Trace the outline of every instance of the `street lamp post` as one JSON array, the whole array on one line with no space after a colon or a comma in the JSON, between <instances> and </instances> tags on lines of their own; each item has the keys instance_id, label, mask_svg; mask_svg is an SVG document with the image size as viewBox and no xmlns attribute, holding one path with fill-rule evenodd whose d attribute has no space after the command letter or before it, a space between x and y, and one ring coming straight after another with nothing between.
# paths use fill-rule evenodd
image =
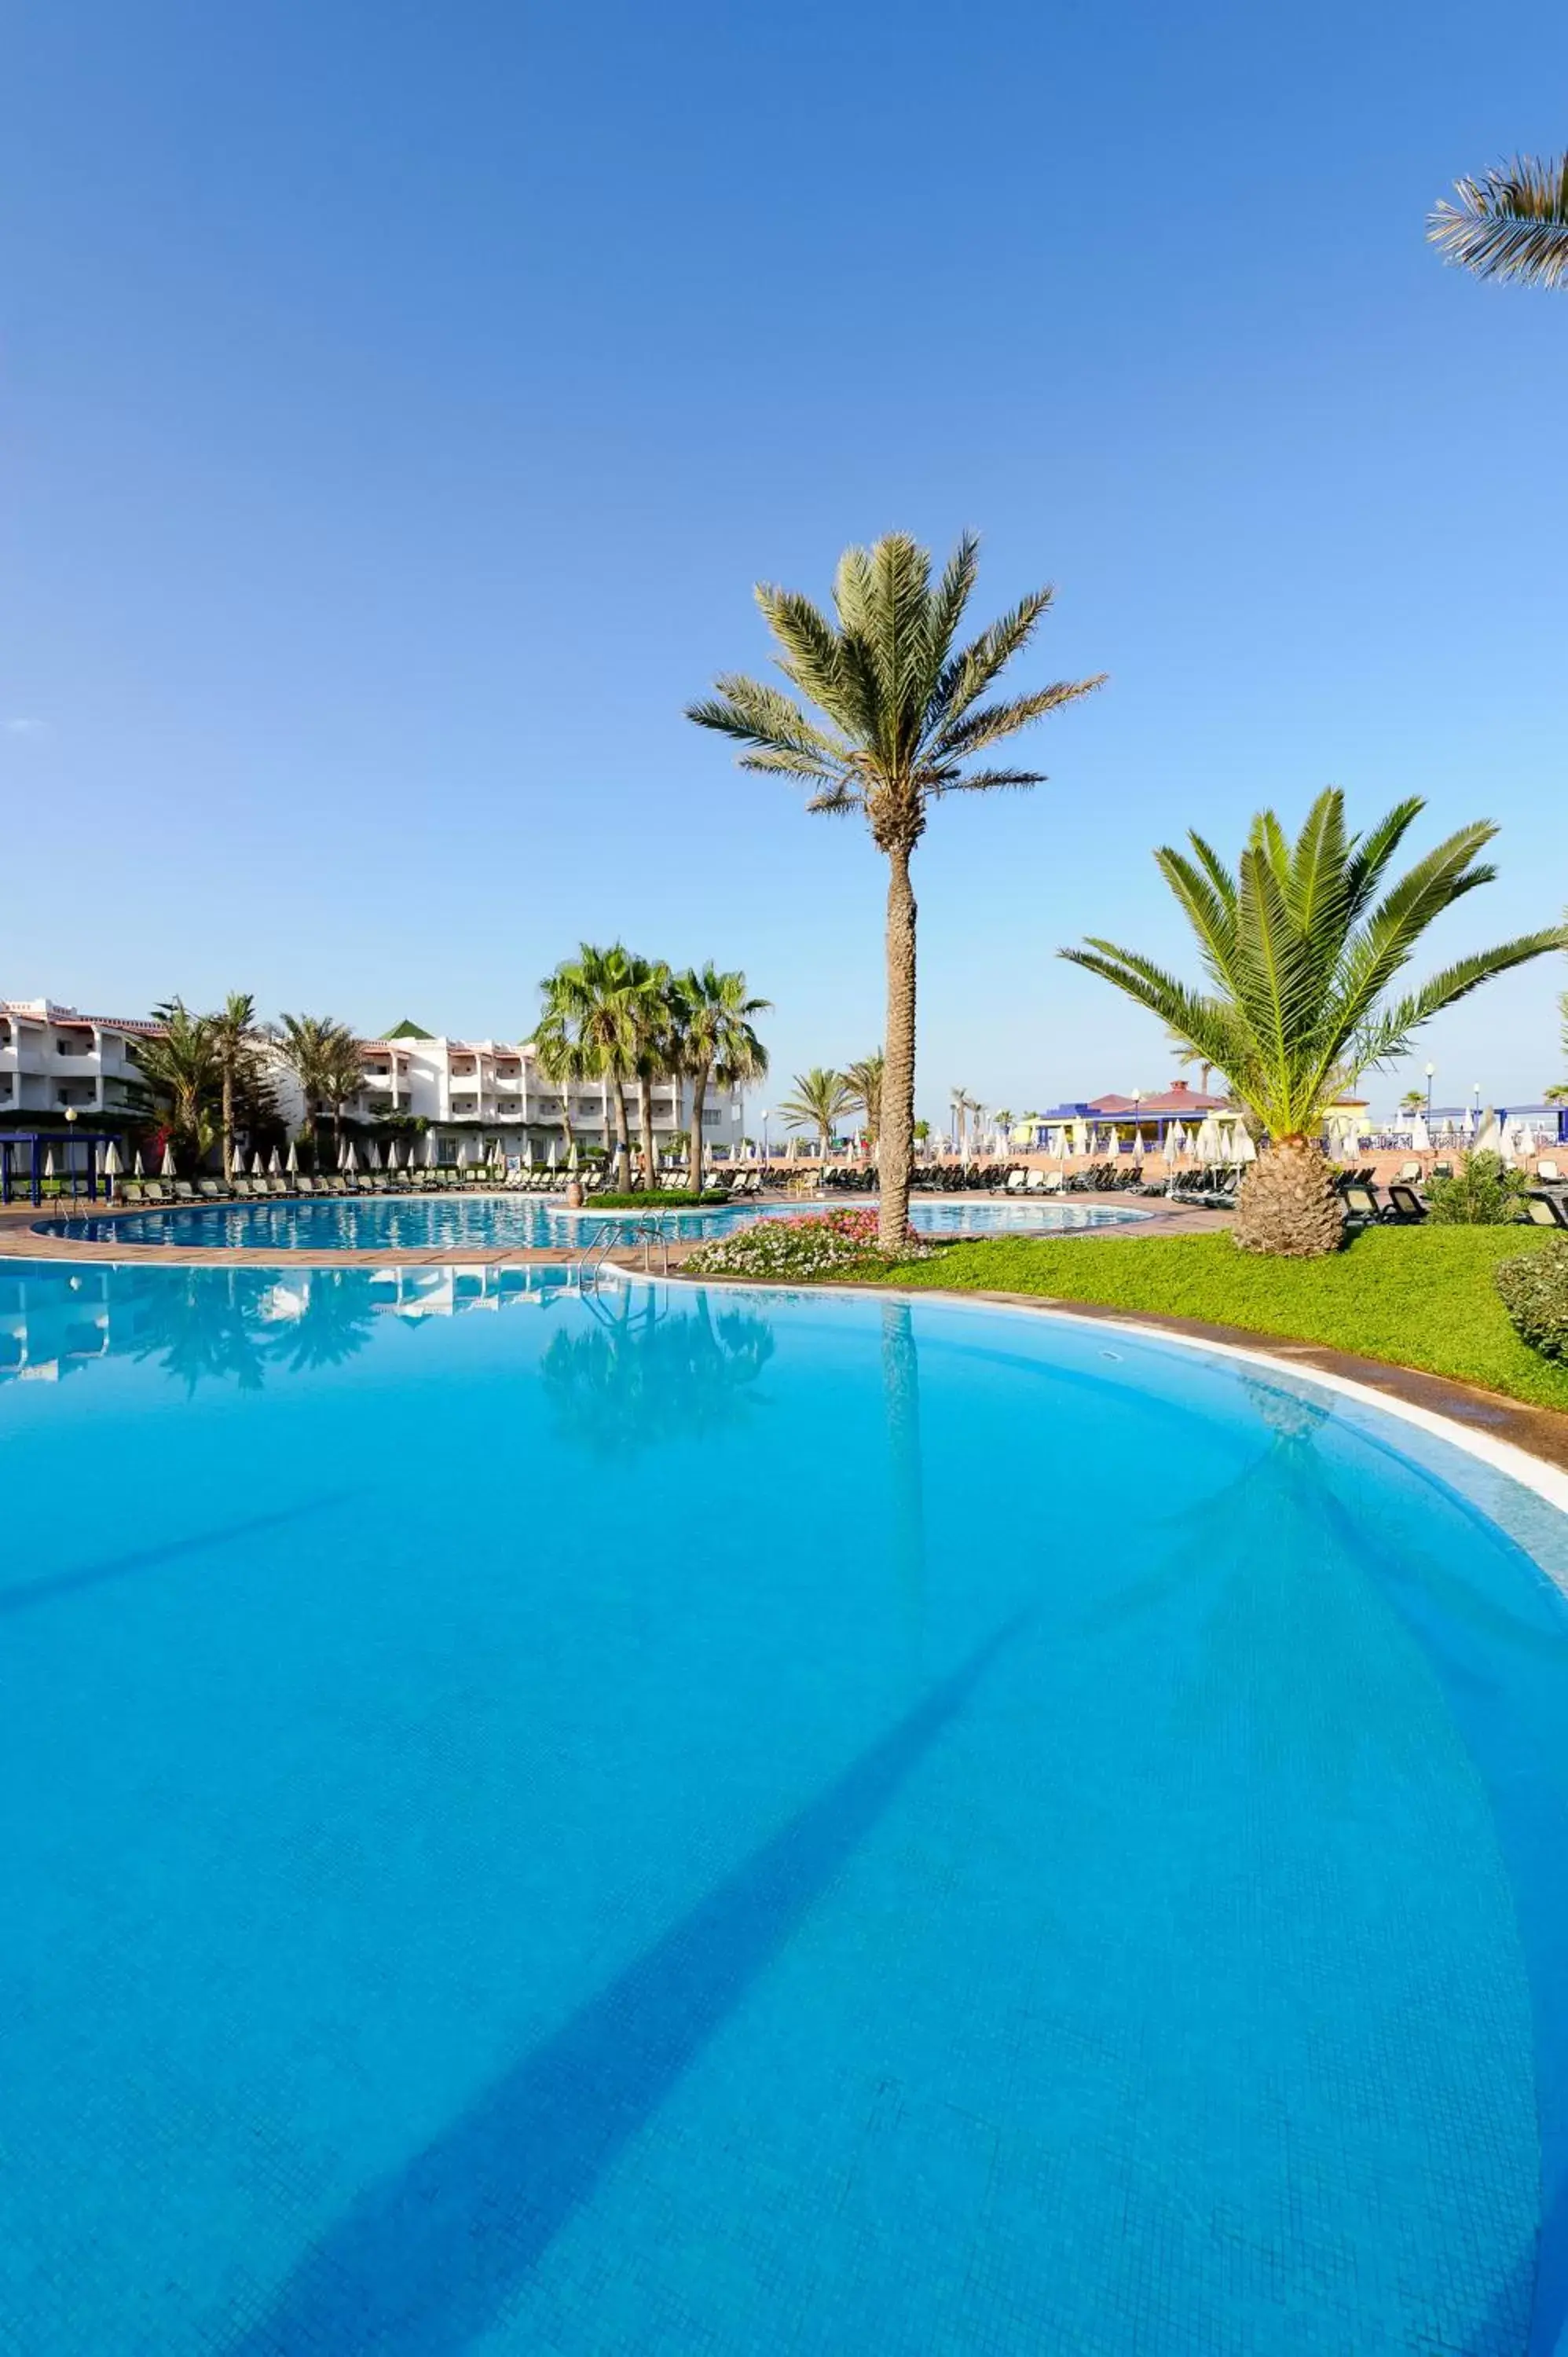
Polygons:
<instances>
[{"instance_id":1,"label":"street lamp post","mask_svg":"<svg viewBox=\"0 0 1568 2357\"><path fill-rule=\"evenodd\" d=\"M770 1115L768 1108L762 1108L759 1113L762 1159L765 1168L768 1159L768 1124Z\"/></svg>"},{"instance_id":2,"label":"street lamp post","mask_svg":"<svg viewBox=\"0 0 1568 2357\"><path fill-rule=\"evenodd\" d=\"M1424 1067L1426 1082L1425 1098L1425 1117L1430 1120L1432 1105L1433 1084L1435 1067L1430 1060Z\"/></svg>"}]
</instances>

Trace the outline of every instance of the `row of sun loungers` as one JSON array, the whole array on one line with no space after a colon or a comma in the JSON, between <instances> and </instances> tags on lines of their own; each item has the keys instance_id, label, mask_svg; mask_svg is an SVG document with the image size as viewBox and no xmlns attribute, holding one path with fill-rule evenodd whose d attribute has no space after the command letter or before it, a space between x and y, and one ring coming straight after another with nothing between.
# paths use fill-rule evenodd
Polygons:
<instances>
[{"instance_id":1,"label":"row of sun loungers","mask_svg":"<svg viewBox=\"0 0 1568 2357\"><path fill-rule=\"evenodd\" d=\"M438 1168L421 1171L285 1176L235 1177L231 1182L209 1177L193 1181L178 1179L122 1179L116 1182L114 1200L124 1205L194 1205L274 1200L302 1200L446 1191L494 1191L495 1177L477 1170ZM547 1181L549 1189L559 1192L559 1178Z\"/></svg>"}]
</instances>

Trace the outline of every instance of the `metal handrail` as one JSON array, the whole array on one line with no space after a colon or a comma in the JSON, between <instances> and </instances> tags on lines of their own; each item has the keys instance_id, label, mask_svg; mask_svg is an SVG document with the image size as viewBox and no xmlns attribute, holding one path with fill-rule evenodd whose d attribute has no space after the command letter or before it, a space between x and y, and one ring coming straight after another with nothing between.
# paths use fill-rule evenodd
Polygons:
<instances>
[{"instance_id":1,"label":"metal handrail","mask_svg":"<svg viewBox=\"0 0 1568 2357\"><path fill-rule=\"evenodd\" d=\"M660 1248L662 1275L668 1275L668 1231L657 1221L633 1218L606 1222L578 1263L577 1278L579 1291L588 1290L590 1276L595 1289L610 1251L619 1244L642 1243L644 1275L651 1273L651 1249L656 1243Z\"/></svg>"}]
</instances>

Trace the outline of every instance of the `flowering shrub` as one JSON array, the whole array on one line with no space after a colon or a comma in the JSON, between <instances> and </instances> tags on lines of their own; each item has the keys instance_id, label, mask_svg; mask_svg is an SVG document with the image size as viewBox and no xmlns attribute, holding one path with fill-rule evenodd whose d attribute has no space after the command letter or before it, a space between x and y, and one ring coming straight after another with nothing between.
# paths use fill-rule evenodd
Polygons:
<instances>
[{"instance_id":1,"label":"flowering shrub","mask_svg":"<svg viewBox=\"0 0 1568 2357\"><path fill-rule=\"evenodd\" d=\"M701 1247L685 1264L695 1274L795 1280L853 1273L859 1266L886 1262L878 1244L878 1214L875 1205L781 1219L763 1218ZM933 1249L930 1239L908 1228L902 1259L928 1258Z\"/></svg>"}]
</instances>

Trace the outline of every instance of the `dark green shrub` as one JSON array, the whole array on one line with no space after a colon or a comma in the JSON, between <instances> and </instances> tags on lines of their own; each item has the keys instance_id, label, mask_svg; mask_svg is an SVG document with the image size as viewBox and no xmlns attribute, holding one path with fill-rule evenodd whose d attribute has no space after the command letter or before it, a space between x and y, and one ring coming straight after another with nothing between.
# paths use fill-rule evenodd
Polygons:
<instances>
[{"instance_id":1,"label":"dark green shrub","mask_svg":"<svg viewBox=\"0 0 1568 2357\"><path fill-rule=\"evenodd\" d=\"M1563 1236L1536 1251L1498 1263L1494 1279L1510 1319L1523 1341L1545 1358L1559 1360L1568 1358L1568 1236Z\"/></svg>"},{"instance_id":2,"label":"dark green shrub","mask_svg":"<svg viewBox=\"0 0 1568 2357\"><path fill-rule=\"evenodd\" d=\"M699 1196L686 1189L644 1189L626 1193L601 1191L591 1198L594 1208L605 1210L641 1210L675 1209L721 1205L732 1200L727 1189L708 1189Z\"/></svg>"},{"instance_id":3,"label":"dark green shrub","mask_svg":"<svg viewBox=\"0 0 1568 2357\"><path fill-rule=\"evenodd\" d=\"M1496 1152L1483 1151L1467 1155L1451 1178L1433 1178L1426 1189L1430 1218L1441 1224L1508 1224L1515 1219L1529 1183L1522 1174L1509 1168Z\"/></svg>"}]
</instances>

